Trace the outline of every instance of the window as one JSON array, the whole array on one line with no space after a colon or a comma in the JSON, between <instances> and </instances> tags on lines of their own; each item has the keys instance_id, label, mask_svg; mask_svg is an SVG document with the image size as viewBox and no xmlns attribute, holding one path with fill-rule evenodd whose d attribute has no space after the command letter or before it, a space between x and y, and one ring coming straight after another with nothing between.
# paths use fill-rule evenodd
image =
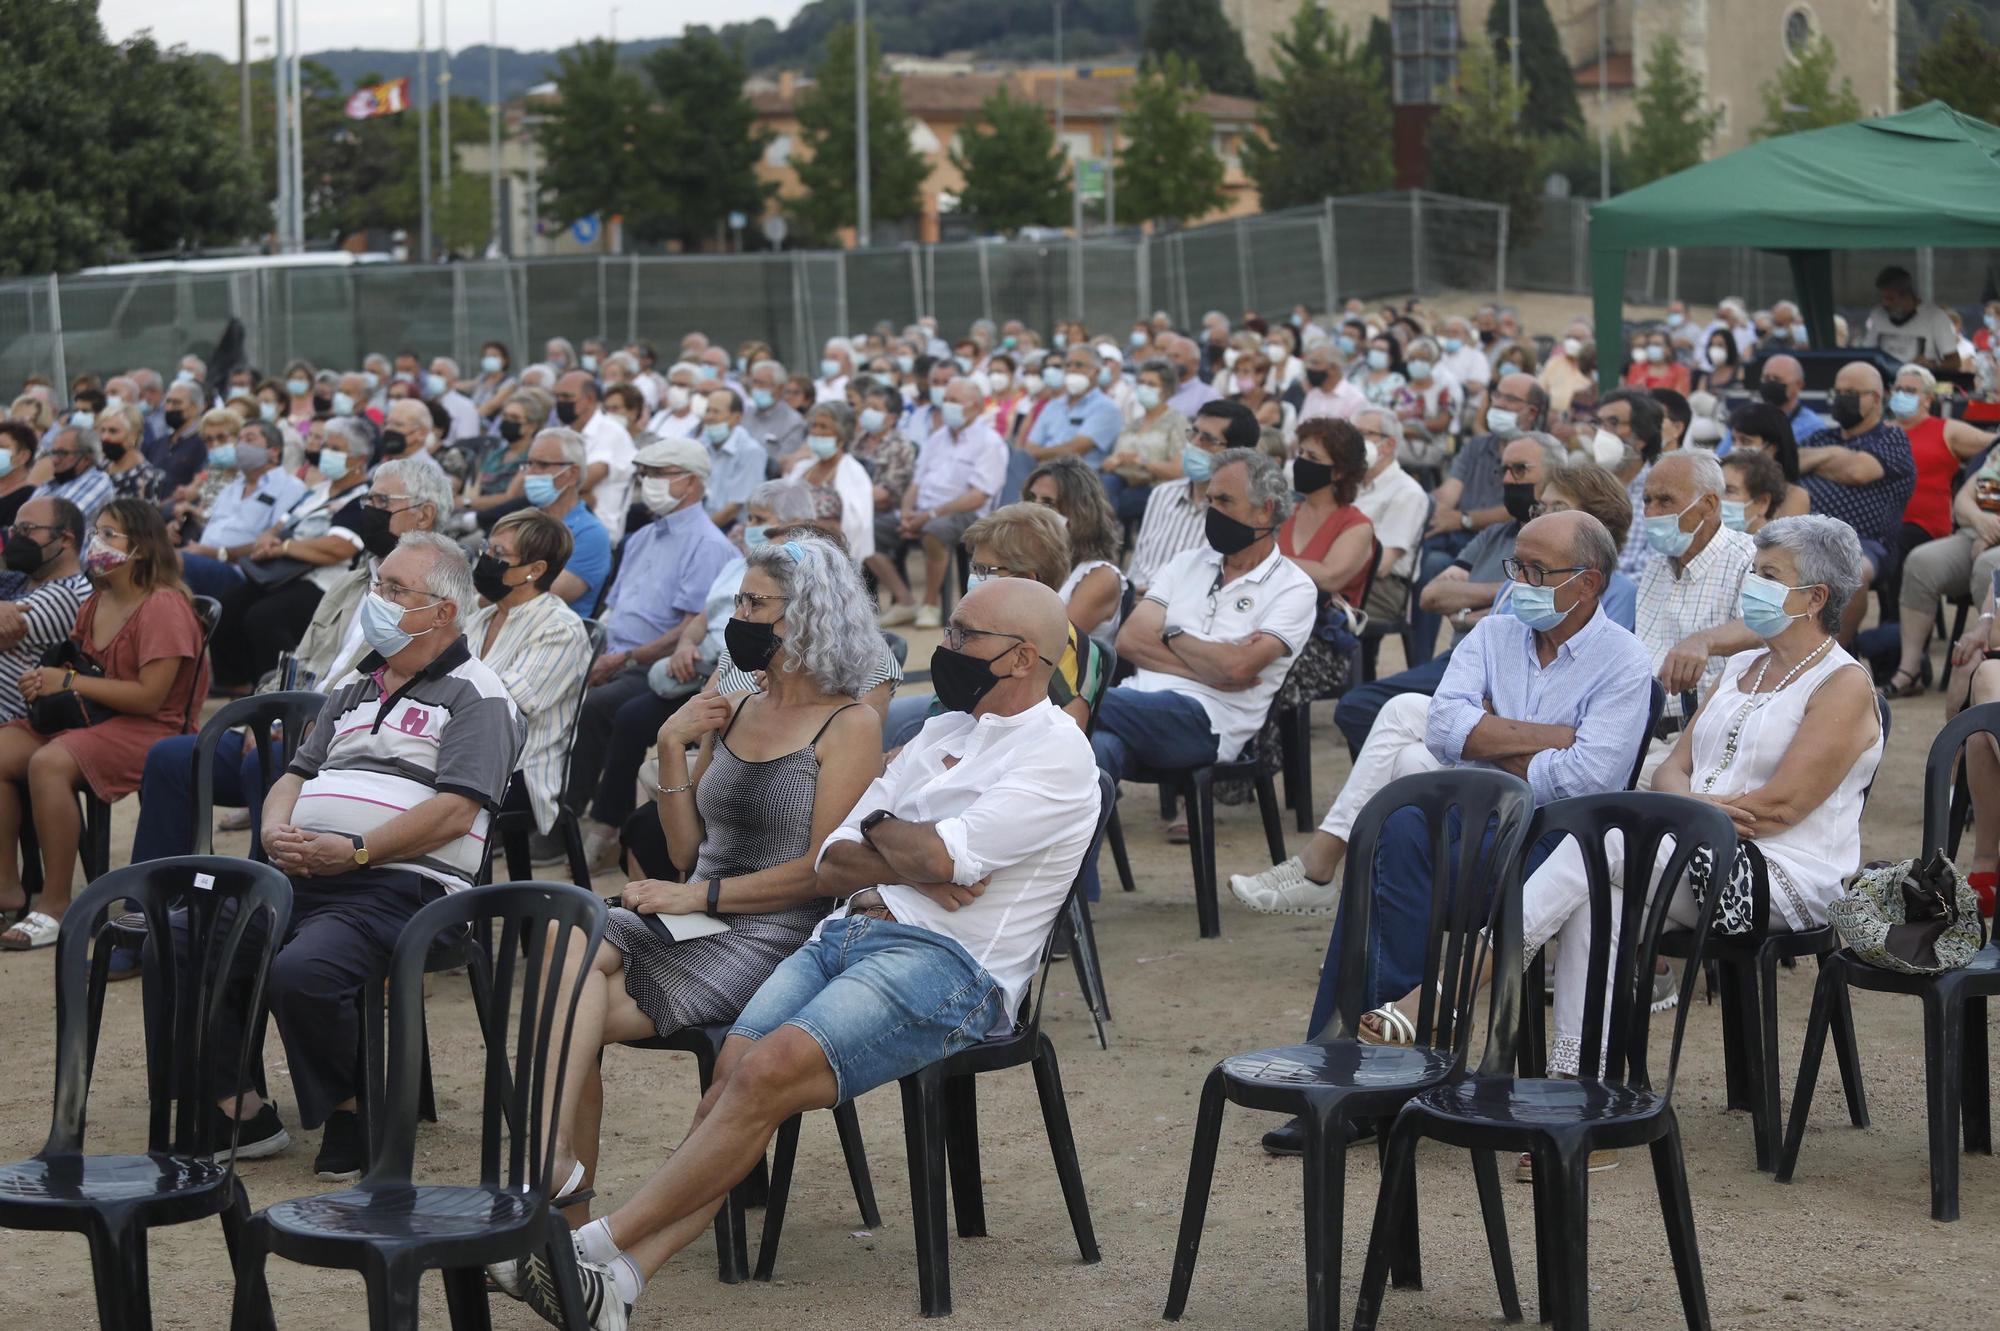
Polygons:
<instances>
[{"instance_id":1,"label":"window","mask_svg":"<svg viewBox=\"0 0 2000 1331\"><path fill-rule=\"evenodd\" d=\"M1456 74L1459 39L1459 18L1456 0L1391 0L1391 25L1393 64L1393 100L1400 105L1430 105L1443 101Z\"/></svg>"},{"instance_id":2,"label":"window","mask_svg":"<svg viewBox=\"0 0 2000 1331\"><path fill-rule=\"evenodd\" d=\"M1786 52L1790 58L1797 60L1803 57L1814 38L1815 34L1811 13L1803 6L1793 8L1786 13L1783 25L1783 39Z\"/></svg>"},{"instance_id":3,"label":"window","mask_svg":"<svg viewBox=\"0 0 2000 1331\"><path fill-rule=\"evenodd\" d=\"M780 133L767 144L763 156L765 163L773 167L783 167L788 164L793 148L793 141L790 135Z\"/></svg>"}]
</instances>

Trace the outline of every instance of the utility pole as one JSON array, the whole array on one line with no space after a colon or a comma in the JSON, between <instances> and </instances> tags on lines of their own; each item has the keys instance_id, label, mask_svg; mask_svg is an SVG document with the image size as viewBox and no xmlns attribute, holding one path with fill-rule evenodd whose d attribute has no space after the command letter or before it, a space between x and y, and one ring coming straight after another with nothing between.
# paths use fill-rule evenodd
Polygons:
<instances>
[{"instance_id":1,"label":"utility pole","mask_svg":"<svg viewBox=\"0 0 2000 1331\"><path fill-rule=\"evenodd\" d=\"M451 190L452 158L450 122L451 78L451 50L448 38L448 0L439 0L440 18L440 71L438 82L440 101L440 148L438 175L444 209L449 217Z\"/></svg>"},{"instance_id":2,"label":"utility pole","mask_svg":"<svg viewBox=\"0 0 2000 1331\"><path fill-rule=\"evenodd\" d=\"M252 153L252 126L250 96L248 8L248 0L238 0L239 18L239 95L242 145L246 158Z\"/></svg>"},{"instance_id":3,"label":"utility pole","mask_svg":"<svg viewBox=\"0 0 2000 1331\"><path fill-rule=\"evenodd\" d=\"M1598 127L1600 166L1600 200L1607 200L1611 197L1608 110L1608 59L1609 55L1608 14L1611 0L1599 0L1597 7L1598 31L1597 78Z\"/></svg>"},{"instance_id":4,"label":"utility pole","mask_svg":"<svg viewBox=\"0 0 2000 1331\"><path fill-rule=\"evenodd\" d=\"M857 247L865 248L870 246L871 218L868 104L870 87L866 21L866 0L855 0L855 22L854 27L856 90L856 151Z\"/></svg>"},{"instance_id":5,"label":"utility pole","mask_svg":"<svg viewBox=\"0 0 2000 1331\"><path fill-rule=\"evenodd\" d=\"M490 35L489 40L489 163L490 231L489 251L497 252L501 248L503 232L500 149L501 107L498 52L498 0L489 0Z\"/></svg>"},{"instance_id":6,"label":"utility pole","mask_svg":"<svg viewBox=\"0 0 2000 1331\"><path fill-rule=\"evenodd\" d=\"M1510 5L1509 20L1509 47L1511 78L1514 91L1518 94L1521 86L1520 57L1520 0L1509 0ZM1518 108L1514 119L1518 122L1520 113Z\"/></svg>"},{"instance_id":7,"label":"utility pole","mask_svg":"<svg viewBox=\"0 0 2000 1331\"><path fill-rule=\"evenodd\" d=\"M429 132L430 96L427 23L425 0L418 0L419 38L418 102L419 128L419 183L420 235L418 261L428 263L432 257L432 223L430 197L430 136Z\"/></svg>"},{"instance_id":8,"label":"utility pole","mask_svg":"<svg viewBox=\"0 0 2000 1331\"><path fill-rule=\"evenodd\" d=\"M276 194L277 252L290 253L292 245L288 109L286 60L289 52L286 18L286 0L276 0L276 27L273 54L274 135Z\"/></svg>"},{"instance_id":9,"label":"utility pole","mask_svg":"<svg viewBox=\"0 0 2000 1331\"><path fill-rule=\"evenodd\" d=\"M303 36L299 10L299 0L290 0L291 27L294 37L288 83L291 112L289 135L291 170L290 194L291 204L291 230L296 248L302 252L305 244L303 223L305 206L302 139L303 103L301 79Z\"/></svg>"}]
</instances>

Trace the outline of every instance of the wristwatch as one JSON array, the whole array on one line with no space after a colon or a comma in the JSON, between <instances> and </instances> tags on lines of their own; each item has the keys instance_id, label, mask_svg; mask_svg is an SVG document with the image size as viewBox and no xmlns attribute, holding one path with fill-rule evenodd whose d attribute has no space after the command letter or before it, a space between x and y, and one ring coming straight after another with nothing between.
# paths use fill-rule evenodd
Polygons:
<instances>
[{"instance_id":1,"label":"wristwatch","mask_svg":"<svg viewBox=\"0 0 2000 1331\"><path fill-rule=\"evenodd\" d=\"M864 842L874 849L870 834L873 829L884 821L891 819L895 816L891 810L884 808L874 810L863 818L857 827Z\"/></svg>"},{"instance_id":2,"label":"wristwatch","mask_svg":"<svg viewBox=\"0 0 2000 1331\"><path fill-rule=\"evenodd\" d=\"M354 845L353 858L356 866L366 866L371 859L363 836L350 833L350 838Z\"/></svg>"},{"instance_id":3,"label":"wristwatch","mask_svg":"<svg viewBox=\"0 0 2000 1331\"><path fill-rule=\"evenodd\" d=\"M1463 531L1469 532L1473 530L1473 524L1472 515L1468 512L1462 512L1460 519L1460 524Z\"/></svg>"},{"instance_id":4,"label":"wristwatch","mask_svg":"<svg viewBox=\"0 0 2000 1331\"><path fill-rule=\"evenodd\" d=\"M1462 608L1452 614L1449 618L1454 628L1462 632L1469 630L1471 610Z\"/></svg>"},{"instance_id":5,"label":"wristwatch","mask_svg":"<svg viewBox=\"0 0 2000 1331\"><path fill-rule=\"evenodd\" d=\"M1177 637L1185 633L1185 629L1181 626L1171 626L1164 629L1161 633L1161 640L1163 644L1170 643Z\"/></svg>"}]
</instances>

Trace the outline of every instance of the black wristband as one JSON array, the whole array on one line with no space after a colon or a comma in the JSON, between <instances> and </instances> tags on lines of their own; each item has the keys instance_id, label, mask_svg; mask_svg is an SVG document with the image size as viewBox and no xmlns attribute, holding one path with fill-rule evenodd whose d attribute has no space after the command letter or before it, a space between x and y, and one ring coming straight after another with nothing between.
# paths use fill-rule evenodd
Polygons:
<instances>
[{"instance_id":1,"label":"black wristband","mask_svg":"<svg viewBox=\"0 0 2000 1331\"><path fill-rule=\"evenodd\" d=\"M706 908L705 913L711 917L719 917L719 899L722 886L722 879L719 875L710 879L708 884Z\"/></svg>"}]
</instances>

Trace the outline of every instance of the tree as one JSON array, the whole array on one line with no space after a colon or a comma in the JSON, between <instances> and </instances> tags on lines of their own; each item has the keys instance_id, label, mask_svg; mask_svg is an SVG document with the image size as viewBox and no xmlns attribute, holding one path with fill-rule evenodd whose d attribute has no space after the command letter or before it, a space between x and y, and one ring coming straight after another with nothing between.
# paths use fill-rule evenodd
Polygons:
<instances>
[{"instance_id":1,"label":"tree","mask_svg":"<svg viewBox=\"0 0 2000 1331\"><path fill-rule=\"evenodd\" d=\"M1908 80L1903 84L1902 101L1912 107L1932 100L1942 100L1959 112L1990 122L2000 121L2000 46L1987 39L1974 15L1963 8L1954 11L1946 20L1936 40L1924 46L1917 57Z\"/></svg>"},{"instance_id":2,"label":"tree","mask_svg":"<svg viewBox=\"0 0 2000 1331\"><path fill-rule=\"evenodd\" d=\"M811 234L824 240L840 227L857 224L854 29L844 24L830 36L814 84L797 98L796 109L801 141L810 155L795 168L804 195L791 201L795 213ZM881 72L877 33L869 31L868 147L871 217L891 221L914 217L920 209L920 190L930 170L926 161L911 145L898 77Z\"/></svg>"},{"instance_id":3,"label":"tree","mask_svg":"<svg viewBox=\"0 0 2000 1331\"><path fill-rule=\"evenodd\" d=\"M657 100L660 137L640 154L641 163L656 177L663 210L636 218L641 238L674 237L690 248L710 239L721 239L729 213L740 212L753 219L761 213L770 188L758 180L755 167L772 135L755 127L755 111L742 91L747 72L740 56L706 27L692 27L677 43L657 49L645 64Z\"/></svg>"},{"instance_id":4,"label":"tree","mask_svg":"<svg viewBox=\"0 0 2000 1331\"><path fill-rule=\"evenodd\" d=\"M1629 163L1635 184L1643 184L1692 167L1705 159L1707 145L1721 122L1721 110L1708 110L1699 78L1684 61L1678 40L1669 36L1657 44L1647 60L1637 100L1638 118L1630 134Z\"/></svg>"},{"instance_id":5,"label":"tree","mask_svg":"<svg viewBox=\"0 0 2000 1331\"><path fill-rule=\"evenodd\" d=\"M1229 197L1223 188L1224 166L1212 149L1213 121L1197 108L1202 95L1192 63L1172 54L1148 64L1121 99L1123 145L1117 153L1116 180L1121 214L1155 221L1192 219L1223 206Z\"/></svg>"},{"instance_id":6,"label":"tree","mask_svg":"<svg viewBox=\"0 0 2000 1331\"><path fill-rule=\"evenodd\" d=\"M1194 80L1209 91L1246 97L1256 95L1256 77L1238 30L1229 22L1217 0L1154 0L1142 43L1143 56L1154 64L1176 54L1191 63Z\"/></svg>"},{"instance_id":7,"label":"tree","mask_svg":"<svg viewBox=\"0 0 2000 1331\"><path fill-rule=\"evenodd\" d=\"M556 73L557 103L535 133L544 162L539 179L542 205L563 223L595 214L638 218L663 211L653 176L641 160L655 151L661 127L643 80L633 70L619 65L614 44L598 39L561 52Z\"/></svg>"},{"instance_id":8,"label":"tree","mask_svg":"<svg viewBox=\"0 0 2000 1331\"><path fill-rule=\"evenodd\" d=\"M1394 60L1392 32L1386 19L1378 14L1370 17L1363 51L1364 57L1376 63L1380 73L1380 83L1385 97L1393 99L1393 66Z\"/></svg>"},{"instance_id":9,"label":"tree","mask_svg":"<svg viewBox=\"0 0 2000 1331\"><path fill-rule=\"evenodd\" d=\"M1516 119L1525 99L1522 91L1513 87L1509 73L1482 49L1470 48L1463 53L1451 100L1434 116L1429 129L1429 186L1439 192L1504 204L1510 209L1510 235L1516 244L1531 234L1539 221L1541 186L1538 151Z\"/></svg>"},{"instance_id":10,"label":"tree","mask_svg":"<svg viewBox=\"0 0 2000 1331\"><path fill-rule=\"evenodd\" d=\"M1520 72L1526 95L1522 113L1522 126L1531 136L1556 137L1581 131L1583 122L1576 91L1574 71L1545 0L1519 0ZM1511 7L1507 0L1496 0L1488 10L1487 29L1496 62L1511 75L1510 46Z\"/></svg>"},{"instance_id":11,"label":"tree","mask_svg":"<svg viewBox=\"0 0 2000 1331\"><path fill-rule=\"evenodd\" d=\"M225 105L201 65L183 50L163 52L144 34L118 48L114 70L100 70L99 95L105 106L107 139L113 147L113 165L98 183L112 185L106 221L122 236L125 249L142 254L239 241L266 233L272 220L252 163L242 152L239 123L226 123Z\"/></svg>"},{"instance_id":12,"label":"tree","mask_svg":"<svg viewBox=\"0 0 2000 1331\"><path fill-rule=\"evenodd\" d=\"M105 48L93 0L0 0L0 31L7 33L3 60L10 76L0 78L0 276L65 270L97 262L114 234L99 193L112 159L103 89Z\"/></svg>"},{"instance_id":13,"label":"tree","mask_svg":"<svg viewBox=\"0 0 2000 1331\"><path fill-rule=\"evenodd\" d=\"M1832 43L1822 35L1817 35L1797 59L1781 62L1775 79L1763 85L1764 122L1753 131L1753 138L1761 139L1852 122L1861 116L1861 106L1853 91L1851 80L1842 76L1838 93L1833 90L1833 79L1837 71L1837 55Z\"/></svg>"},{"instance_id":14,"label":"tree","mask_svg":"<svg viewBox=\"0 0 2000 1331\"><path fill-rule=\"evenodd\" d=\"M966 123L948 156L965 180L960 207L988 228L1011 232L1027 225L1063 225L1069 218L1071 203L1068 162L1056 143L1050 119L1037 102L1014 98L1004 83Z\"/></svg>"},{"instance_id":15,"label":"tree","mask_svg":"<svg viewBox=\"0 0 2000 1331\"><path fill-rule=\"evenodd\" d=\"M1393 182L1392 118L1380 68L1364 52L1353 49L1351 35L1316 4L1302 2L1287 32L1277 40L1274 56L1276 75L1264 85L1258 120L1261 135L1247 137L1241 150L1245 172L1257 183L1263 208L1272 210L1316 202L1331 195L1388 189Z\"/></svg>"}]
</instances>

